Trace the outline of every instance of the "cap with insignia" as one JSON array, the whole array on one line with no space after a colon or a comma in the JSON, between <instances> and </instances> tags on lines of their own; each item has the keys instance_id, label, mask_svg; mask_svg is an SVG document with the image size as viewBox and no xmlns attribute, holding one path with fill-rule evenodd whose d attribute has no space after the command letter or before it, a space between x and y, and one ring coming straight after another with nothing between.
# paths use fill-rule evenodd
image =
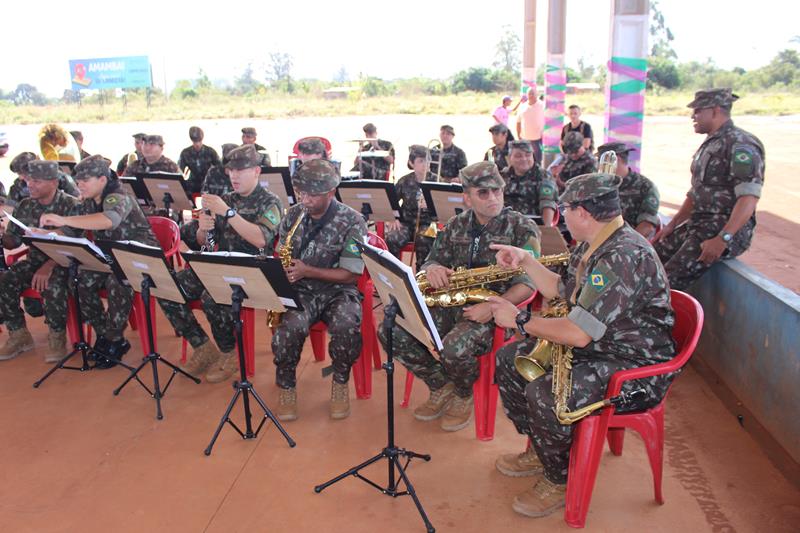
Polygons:
<instances>
[{"instance_id":1,"label":"cap with insignia","mask_svg":"<svg viewBox=\"0 0 800 533\"><path fill-rule=\"evenodd\" d=\"M259 167L261 162L262 158L253 144L248 144L237 147L233 149L228 153L226 167L232 169L244 169L248 168Z\"/></svg>"},{"instance_id":2,"label":"cap with insignia","mask_svg":"<svg viewBox=\"0 0 800 533\"><path fill-rule=\"evenodd\" d=\"M486 161L482 161L463 168L459 173L460 180L464 189L471 188L484 188L495 189L504 188L505 182L501 176L497 167L493 162Z\"/></svg>"},{"instance_id":3,"label":"cap with insignia","mask_svg":"<svg viewBox=\"0 0 800 533\"><path fill-rule=\"evenodd\" d=\"M326 193L336 188L340 181L340 176L334 164L327 160L321 159L307 161L300 167L292 178L292 186L298 191L309 194L321 194Z\"/></svg>"},{"instance_id":4,"label":"cap with insignia","mask_svg":"<svg viewBox=\"0 0 800 533\"><path fill-rule=\"evenodd\" d=\"M165 145L161 135L146 135L143 140L146 144L157 144L161 146Z\"/></svg>"},{"instance_id":5,"label":"cap with insignia","mask_svg":"<svg viewBox=\"0 0 800 533\"><path fill-rule=\"evenodd\" d=\"M697 109L709 108L718 106L723 107L730 107L739 97L735 94L733 94L731 88L719 88L715 89L697 91L693 100L687 106L688 108Z\"/></svg>"},{"instance_id":6,"label":"cap with insignia","mask_svg":"<svg viewBox=\"0 0 800 533\"><path fill-rule=\"evenodd\" d=\"M31 161L37 160L39 159L37 155L31 152L22 152L13 158L9 166L11 171L17 174L27 174L28 168L28 163Z\"/></svg>"},{"instance_id":7,"label":"cap with insignia","mask_svg":"<svg viewBox=\"0 0 800 533\"><path fill-rule=\"evenodd\" d=\"M584 139L583 135L577 131L573 131L566 134L563 141L563 145L565 153L574 153L578 152L583 145Z\"/></svg>"},{"instance_id":8,"label":"cap with insignia","mask_svg":"<svg viewBox=\"0 0 800 533\"><path fill-rule=\"evenodd\" d=\"M413 169L413 163L415 159L420 158L426 159L428 151L425 146L415 144L410 146L409 147L409 156L407 165L409 169Z\"/></svg>"},{"instance_id":9,"label":"cap with insignia","mask_svg":"<svg viewBox=\"0 0 800 533\"><path fill-rule=\"evenodd\" d=\"M298 143L298 152L308 155L316 154L324 156L326 152L325 144L318 138L314 137L310 137L304 139Z\"/></svg>"},{"instance_id":10,"label":"cap with insignia","mask_svg":"<svg viewBox=\"0 0 800 533\"><path fill-rule=\"evenodd\" d=\"M248 136L257 136L256 128L252 127L245 127L241 129L242 134Z\"/></svg>"},{"instance_id":11,"label":"cap with insignia","mask_svg":"<svg viewBox=\"0 0 800 533\"><path fill-rule=\"evenodd\" d=\"M511 150L519 150L530 153L533 153L533 146L529 141L525 140L517 140L509 142Z\"/></svg>"},{"instance_id":12,"label":"cap with insignia","mask_svg":"<svg viewBox=\"0 0 800 533\"><path fill-rule=\"evenodd\" d=\"M78 180L104 176L109 177L110 162L100 155L93 155L86 158L76 165L74 172L74 179Z\"/></svg>"},{"instance_id":13,"label":"cap with insignia","mask_svg":"<svg viewBox=\"0 0 800 533\"><path fill-rule=\"evenodd\" d=\"M567 181L564 193L559 197L559 201L563 204L569 205L593 203L595 208L592 216L597 220L607 220L621 213L618 188L623 179L616 175L597 173L591 173L575 177Z\"/></svg>"},{"instance_id":14,"label":"cap with insignia","mask_svg":"<svg viewBox=\"0 0 800 533\"><path fill-rule=\"evenodd\" d=\"M447 132L451 134L451 135L455 135L454 129L452 126L448 125L443 125L440 127L440 131L443 132Z\"/></svg>"},{"instance_id":15,"label":"cap with insignia","mask_svg":"<svg viewBox=\"0 0 800 533\"><path fill-rule=\"evenodd\" d=\"M28 162L27 169L27 175L31 178L41 180L57 180L59 171L57 162L55 161L31 160L33 161Z\"/></svg>"},{"instance_id":16,"label":"cap with insignia","mask_svg":"<svg viewBox=\"0 0 800 533\"><path fill-rule=\"evenodd\" d=\"M204 137L204 133L201 128L196 126L192 126L189 130L189 136L191 141L195 142L202 141Z\"/></svg>"},{"instance_id":17,"label":"cap with insignia","mask_svg":"<svg viewBox=\"0 0 800 533\"><path fill-rule=\"evenodd\" d=\"M598 147L597 155L599 156L604 153L612 151L619 155L626 155L630 152L636 150L636 148L630 147L624 143L620 142L609 142Z\"/></svg>"}]
</instances>

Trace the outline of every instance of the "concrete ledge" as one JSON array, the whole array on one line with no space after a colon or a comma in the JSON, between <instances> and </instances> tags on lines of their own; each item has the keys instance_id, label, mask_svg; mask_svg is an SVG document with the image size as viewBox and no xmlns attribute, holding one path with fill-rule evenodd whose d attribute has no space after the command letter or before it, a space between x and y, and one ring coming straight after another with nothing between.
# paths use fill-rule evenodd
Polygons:
<instances>
[{"instance_id":1,"label":"concrete ledge","mask_svg":"<svg viewBox=\"0 0 800 533\"><path fill-rule=\"evenodd\" d=\"M699 300L705 312L705 323L696 354L714 373L758 421L757 427L765 429L795 463L800 463L800 366L800 296L774 282L737 260L729 260L717 264L693 286L690 292Z\"/></svg>"}]
</instances>

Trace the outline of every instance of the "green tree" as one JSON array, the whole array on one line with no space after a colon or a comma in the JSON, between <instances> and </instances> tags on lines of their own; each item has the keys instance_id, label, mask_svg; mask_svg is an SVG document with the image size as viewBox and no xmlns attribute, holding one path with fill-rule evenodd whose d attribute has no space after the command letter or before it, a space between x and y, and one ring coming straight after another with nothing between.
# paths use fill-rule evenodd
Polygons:
<instances>
[{"instance_id":1,"label":"green tree","mask_svg":"<svg viewBox=\"0 0 800 533\"><path fill-rule=\"evenodd\" d=\"M283 92L294 93L294 87L291 77L291 69L293 65L292 57L288 53L280 52L271 52L269 55L269 60L266 74L266 78L270 85L272 87Z\"/></svg>"},{"instance_id":2,"label":"green tree","mask_svg":"<svg viewBox=\"0 0 800 533\"><path fill-rule=\"evenodd\" d=\"M519 70L521 63L521 41L519 35L514 31L510 25L504 25L502 28L502 34L500 39L496 46L496 50L494 67L509 72L515 72Z\"/></svg>"},{"instance_id":3,"label":"green tree","mask_svg":"<svg viewBox=\"0 0 800 533\"><path fill-rule=\"evenodd\" d=\"M40 106L46 104L47 100L46 96L38 91L36 87L30 84L24 83L20 83L11 94L11 100L17 105L35 105Z\"/></svg>"},{"instance_id":4,"label":"green tree","mask_svg":"<svg viewBox=\"0 0 800 533\"><path fill-rule=\"evenodd\" d=\"M239 95L249 95L257 93L258 91L263 85L256 80L253 75L253 70L252 63L248 63L241 76L236 78L232 90L233 93Z\"/></svg>"},{"instance_id":5,"label":"green tree","mask_svg":"<svg viewBox=\"0 0 800 533\"><path fill-rule=\"evenodd\" d=\"M212 87L212 83L208 76L201 67L198 72L198 76L194 82L194 86L197 90L202 91L209 91Z\"/></svg>"},{"instance_id":6,"label":"green tree","mask_svg":"<svg viewBox=\"0 0 800 533\"><path fill-rule=\"evenodd\" d=\"M681 86L681 77L679 73L678 67L674 61L666 57L660 56L653 56L649 58L647 78L647 88L649 89L655 86L662 87L666 89L675 89Z\"/></svg>"},{"instance_id":7,"label":"green tree","mask_svg":"<svg viewBox=\"0 0 800 533\"><path fill-rule=\"evenodd\" d=\"M674 36L672 32L666 24L664 16L660 9L659 0L651 0L650 5L650 26L649 30L652 44L650 55L656 57L663 57L672 59L676 59L677 55L672 47L672 43Z\"/></svg>"}]
</instances>

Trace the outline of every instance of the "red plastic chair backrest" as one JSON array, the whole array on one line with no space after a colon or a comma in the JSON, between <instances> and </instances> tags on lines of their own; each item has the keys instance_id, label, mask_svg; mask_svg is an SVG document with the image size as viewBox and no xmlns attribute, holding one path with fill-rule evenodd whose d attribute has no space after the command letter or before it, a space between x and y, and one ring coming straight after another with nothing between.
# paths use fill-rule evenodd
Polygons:
<instances>
[{"instance_id":1,"label":"red plastic chair backrest","mask_svg":"<svg viewBox=\"0 0 800 533\"><path fill-rule=\"evenodd\" d=\"M299 154L299 144L306 140L315 139L319 139L323 144L326 150L328 157L330 157L332 149L332 146L329 140L323 137L317 136L309 136L300 139L296 141L294 145L292 150L295 155Z\"/></svg>"},{"instance_id":2,"label":"red plastic chair backrest","mask_svg":"<svg viewBox=\"0 0 800 533\"><path fill-rule=\"evenodd\" d=\"M553 227L557 226L560 220L560 211L557 209L555 209L551 225L551 227Z\"/></svg>"},{"instance_id":3,"label":"red plastic chair backrest","mask_svg":"<svg viewBox=\"0 0 800 533\"><path fill-rule=\"evenodd\" d=\"M173 220L165 217L157 216L148 216L148 220L159 243L167 258L168 258L178 253L180 242L180 231L177 223Z\"/></svg>"},{"instance_id":4,"label":"red plastic chair backrest","mask_svg":"<svg viewBox=\"0 0 800 533\"><path fill-rule=\"evenodd\" d=\"M691 356L695 349L701 333L704 320L703 310L698 301L688 294L681 291L671 290L671 301L675 316L675 323L673 327L672 335L676 345L677 354L669 361L662 363L616 372L610 379L607 391L606 398L610 398L619 394L622 384L626 381L674 372L683 367Z\"/></svg>"}]
</instances>

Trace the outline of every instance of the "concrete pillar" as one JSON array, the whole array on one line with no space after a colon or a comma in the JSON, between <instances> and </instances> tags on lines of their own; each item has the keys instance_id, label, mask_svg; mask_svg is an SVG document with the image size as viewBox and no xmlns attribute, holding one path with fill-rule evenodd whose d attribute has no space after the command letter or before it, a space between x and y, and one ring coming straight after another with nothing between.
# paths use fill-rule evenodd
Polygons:
<instances>
[{"instance_id":1,"label":"concrete pillar","mask_svg":"<svg viewBox=\"0 0 800 533\"><path fill-rule=\"evenodd\" d=\"M564 120L564 112L566 89L565 50L566 26L566 0L549 0L548 9L548 30L547 57L545 75L545 124L543 137L544 151L544 167L548 165L560 151L560 135Z\"/></svg>"},{"instance_id":2,"label":"concrete pillar","mask_svg":"<svg viewBox=\"0 0 800 533\"><path fill-rule=\"evenodd\" d=\"M610 30L608 71L606 89L605 141L623 142L638 150L630 153L629 164L633 169L638 170L641 153L647 67L649 22L649 0L611 0L612 5Z\"/></svg>"},{"instance_id":3,"label":"concrete pillar","mask_svg":"<svg viewBox=\"0 0 800 533\"><path fill-rule=\"evenodd\" d=\"M536 6L537 0L525 0L525 23L523 31L523 50L522 73L522 81L520 90L520 94L523 95L527 93L528 88L536 85L536 71L535 56L536 34Z\"/></svg>"}]
</instances>

